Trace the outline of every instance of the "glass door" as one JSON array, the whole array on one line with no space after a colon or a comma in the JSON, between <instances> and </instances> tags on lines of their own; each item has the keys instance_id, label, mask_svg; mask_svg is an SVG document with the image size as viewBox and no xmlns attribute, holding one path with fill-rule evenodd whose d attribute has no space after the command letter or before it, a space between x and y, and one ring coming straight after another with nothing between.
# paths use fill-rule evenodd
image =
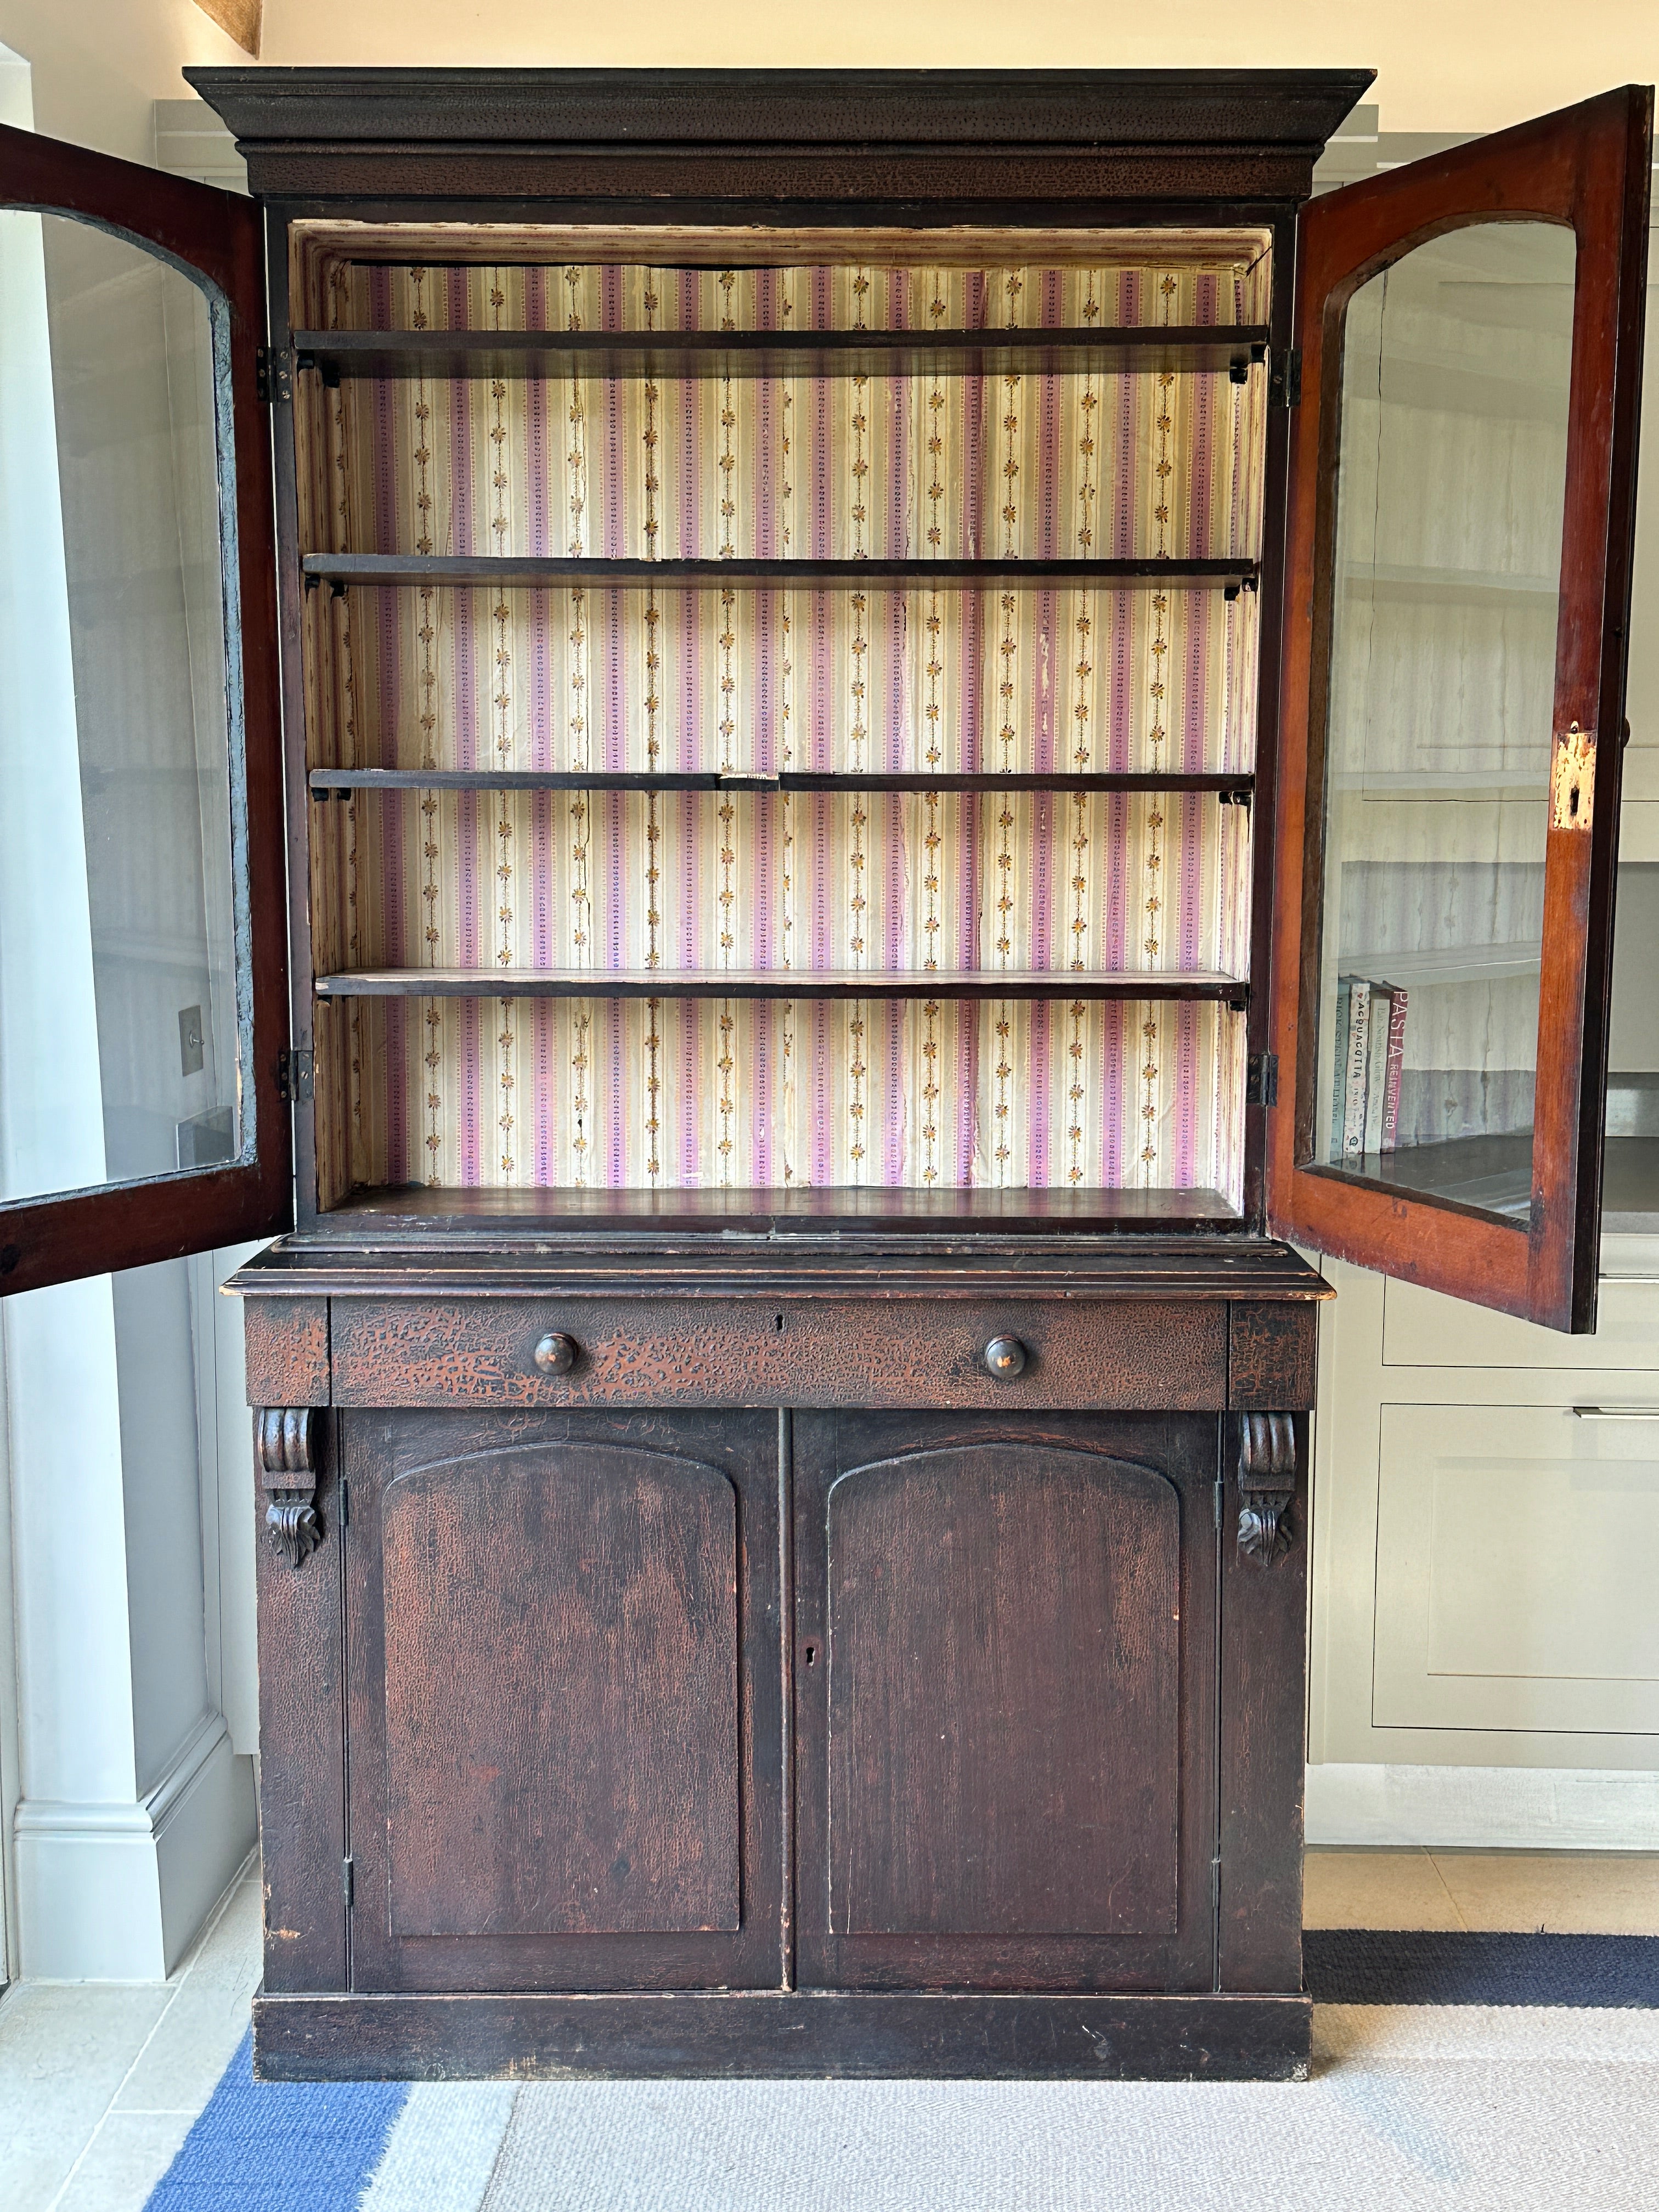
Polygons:
<instances>
[{"instance_id":1,"label":"glass door","mask_svg":"<svg viewBox=\"0 0 1659 2212\"><path fill-rule=\"evenodd\" d=\"M268 411L257 390L264 310L261 222L252 202L7 127L0 136L0 1292L143 1264L272 1232L291 1219L291 1120L278 1076L288 1028L281 767Z\"/></svg>"},{"instance_id":2,"label":"glass door","mask_svg":"<svg viewBox=\"0 0 1659 2212\"><path fill-rule=\"evenodd\" d=\"M1593 1327L1651 136L1651 93L1632 88L1320 199L1303 216L1297 286L1304 395L1292 445L1273 1028L1291 1097L1269 1117L1269 1213L1276 1230L1317 1249L1565 1329Z\"/></svg>"}]
</instances>

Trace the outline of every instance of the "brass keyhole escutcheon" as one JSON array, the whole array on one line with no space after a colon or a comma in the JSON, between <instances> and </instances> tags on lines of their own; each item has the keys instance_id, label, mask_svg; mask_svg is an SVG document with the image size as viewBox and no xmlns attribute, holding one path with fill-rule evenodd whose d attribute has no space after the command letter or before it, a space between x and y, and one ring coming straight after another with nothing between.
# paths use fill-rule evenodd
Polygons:
<instances>
[{"instance_id":1,"label":"brass keyhole escutcheon","mask_svg":"<svg viewBox=\"0 0 1659 2212\"><path fill-rule=\"evenodd\" d=\"M1019 1376L1027 1365L1028 1351L1018 1338L1012 1335L1000 1334L993 1338L986 1346L982 1355L986 1368L992 1376L1000 1380L1011 1380Z\"/></svg>"},{"instance_id":2,"label":"brass keyhole escutcheon","mask_svg":"<svg viewBox=\"0 0 1659 2212\"><path fill-rule=\"evenodd\" d=\"M534 1363L543 1373L550 1375L567 1374L572 1370L578 1356L579 1347L574 1339L567 1334L553 1332L544 1335L536 1345L533 1354Z\"/></svg>"}]
</instances>

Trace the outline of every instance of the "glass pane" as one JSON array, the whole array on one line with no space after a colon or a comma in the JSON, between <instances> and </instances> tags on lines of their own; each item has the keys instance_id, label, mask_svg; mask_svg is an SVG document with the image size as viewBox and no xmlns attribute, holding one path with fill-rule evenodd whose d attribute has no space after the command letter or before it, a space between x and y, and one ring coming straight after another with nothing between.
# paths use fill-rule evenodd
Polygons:
<instances>
[{"instance_id":1,"label":"glass pane","mask_svg":"<svg viewBox=\"0 0 1659 2212\"><path fill-rule=\"evenodd\" d=\"M240 744L227 656L228 542L220 489L222 306L200 283L136 243L65 217L0 212L0 1198L35 1196L204 1165L241 1154L240 877L233 853L233 769Z\"/></svg>"},{"instance_id":2,"label":"glass pane","mask_svg":"<svg viewBox=\"0 0 1659 2212\"><path fill-rule=\"evenodd\" d=\"M1466 227L1416 249L1360 289L1349 307L1345 333L1331 672L1315 1159L1522 1220L1529 1212L1548 783L1565 485L1576 240L1565 227L1532 222Z\"/></svg>"}]
</instances>

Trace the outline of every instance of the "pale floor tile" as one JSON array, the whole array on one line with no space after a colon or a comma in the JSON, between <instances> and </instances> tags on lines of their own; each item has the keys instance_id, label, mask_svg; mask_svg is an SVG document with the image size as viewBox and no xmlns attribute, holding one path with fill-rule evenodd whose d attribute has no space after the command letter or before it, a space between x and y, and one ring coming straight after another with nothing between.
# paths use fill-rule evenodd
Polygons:
<instances>
[{"instance_id":1,"label":"pale floor tile","mask_svg":"<svg viewBox=\"0 0 1659 2212\"><path fill-rule=\"evenodd\" d=\"M1465 1925L1474 1929L1607 1935L1659 1935L1659 1855L1637 1854L1435 1851L1432 1861Z\"/></svg>"},{"instance_id":2,"label":"pale floor tile","mask_svg":"<svg viewBox=\"0 0 1659 2212\"><path fill-rule=\"evenodd\" d=\"M194 2112L180 2111L169 2112L112 2112L106 2116L53 2209L53 2212L139 2212L173 2160L193 2123Z\"/></svg>"},{"instance_id":3,"label":"pale floor tile","mask_svg":"<svg viewBox=\"0 0 1659 2212\"><path fill-rule=\"evenodd\" d=\"M1309 1850L1304 1856L1304 1924L1305 1928L1454 1930L1465 1925L1431 1854L1422 1850Z\"/></svg>"},{"instance_id":4,"label":"pale floor tile","mask_svg":"<svg viewBox=\"0 0 1659 2212\"><path fill-rule=\"evenodd\" d=\"M257 1879L238 1885L216 1926L209 1932L180 1981L176 1994L115 2100L116 2113L197 2112L204 2106L249 2026L251 1993L259 1980L261 1969L261 1891Z\"/></svg>"},{"instance_id":5,"label":"pale floor tile","mask_svg":"<svg viewBox=\"0 0 1659 2212\"><path fill-rule=\"evenodd\" d=\"M46 2212L169 2001L167 1984L105 1985L33 1984L18 1988L0 2008L0 2207L6 2212Z\"/></svg>"}]
</instances>

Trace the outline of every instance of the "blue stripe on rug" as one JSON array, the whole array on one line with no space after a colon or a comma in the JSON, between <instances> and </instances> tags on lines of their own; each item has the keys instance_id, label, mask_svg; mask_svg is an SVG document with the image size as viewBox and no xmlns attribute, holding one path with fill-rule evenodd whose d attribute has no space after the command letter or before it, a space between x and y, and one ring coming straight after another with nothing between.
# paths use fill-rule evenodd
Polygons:
<instances>
[{"instance_id":1,"label":"blue stripe on rug","mask_svg":"<svg viewBox=\"0 0 1659 2212\"><path fill-rule=\"evenodd\" d=\"M1659 1937L1471 1932L1382 1931L1321 1929L1304 1933L1304 1983L1316 2002L1362 2005L1463 2005L1634 2008L1659 2008Z\"/></svg>"},{"instance_id":2,"label":"blue stripe on rug","mask_svg":"<svg viewBox=\"0 0 1659 2212\"><path fill-rule=\"evenodd\" d=\"M242 2043L167 2173L149 2198L146 2212L356 2212L366 2185L383 2154L388 2136L410 2094L407 2083L263 2083L252 2077L251 2034Z\"/></svg>"}]
</instances>

